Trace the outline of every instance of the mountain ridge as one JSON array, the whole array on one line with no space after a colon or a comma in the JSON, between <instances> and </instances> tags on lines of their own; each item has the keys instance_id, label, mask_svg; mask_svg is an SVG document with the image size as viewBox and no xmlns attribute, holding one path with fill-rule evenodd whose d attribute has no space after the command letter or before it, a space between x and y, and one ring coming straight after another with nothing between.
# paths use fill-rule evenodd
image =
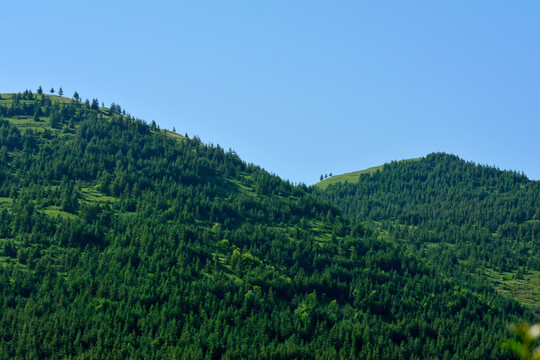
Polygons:
<instances>
[{"instance_id":1,"label":"mountain ridge","mask_svg":"<svg viewBox=\"0 0 540 360\"><path fill-rule=\"evenodd\" d=\"M392 163L406 161L417 161L423 159L427 156L434 154L446 154L451 156L455 156L460 159L461 159L458 155L442 152L432 152L422 157L398 160L394 160L383 164L374 166L364 169L331 176L313 185L321 189L324 189L330 185L336 183L350 182L353 183L357 182L359 176L366 173L371 174L381 170L385 166ZM473 161L467 161L470 163L476 165L485 166L500 170L496 165L487 165L479 164ZM524 176L524 173L517 170L508 169L500 171L505 171L518 173ZM533 181L540 181L538 180L530 180Z\"/></svg>"}]
</instances>

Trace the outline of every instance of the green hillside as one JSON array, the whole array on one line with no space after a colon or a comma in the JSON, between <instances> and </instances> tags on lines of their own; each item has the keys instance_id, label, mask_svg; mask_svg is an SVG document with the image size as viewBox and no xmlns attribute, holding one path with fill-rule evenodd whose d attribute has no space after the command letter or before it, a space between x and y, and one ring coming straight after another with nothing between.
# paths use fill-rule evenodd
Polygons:
<instances>
[{"instance_id":1,"label":"green hillside","mask_svg":"<svg viewBox=\"0 0 540 360\"><path fill-rule=\"evenodd\" d=\"M397 213L393 222L352 206L340 208L329 192L295 185L241 160L234 152L203 144L198 137L183 137L128 115L117 105L102 109L97 101L90 102L26 93L1 95L0 106L0 359L175 359L428 359L506 359L510 355L499 345L507 335L507 324L523 321L534 322L536 315L528 308L494 290L478 276L449 267L435 266L407 236L396 236L397 231L415 231L421 224ZM517 262L501 262L501 275L519 265L527 277L535 266L534 221L528 219L531 198L516 209L527 209L521 227L533 239L517 251ZM499 264L497 258L470 251L459 257L444 252L444 262L471 262L474 256L489 265L474 268L487 271ZM502 227L499 239L506 241L513 228ZM446 227L439 232L452 239L454 228ZM528 189L528 181L516 175L518 184ZM373 189L389 187L389 183L381 180ZM375 179L393 164L367 177ZM453 245L446 237L439 243Z\"/></svg>"},{"instance_id":2,"label":"green hillside","mask_svg":"<svg viewBox=\"0 0 540 360\"><path fill-rule=\"evenodd\" d=\"M378 222L394 241L403 242L423 256L432 259L432 263L445 271L450 268L456 267L467 273L475 273L488 280L496 290L540 310L540 181L531 181L521 174L466 162L455 156L444 154L431 154L417 161L386 164L379 172L358 176L356 182L336 183L326 188L322 195L337 206L350 217L364 220L368 219Z\"/></svg>"}]
</instances>

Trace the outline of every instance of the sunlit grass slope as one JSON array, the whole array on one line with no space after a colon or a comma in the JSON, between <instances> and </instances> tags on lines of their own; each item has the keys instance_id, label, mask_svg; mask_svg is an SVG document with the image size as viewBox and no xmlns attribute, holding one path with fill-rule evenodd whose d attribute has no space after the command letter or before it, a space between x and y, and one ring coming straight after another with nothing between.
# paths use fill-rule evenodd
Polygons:
<instances>
[{"instance_id":1,"label":"sunlit grass slope","mask_svg":"<svg viewBox=\"0 0 540 360\"><path fill-rule=\"evenodd\" d=\"M330 177L314 185L321 189L326 189L329 185L337 183L346 183L344 182L353 183L357 183L360 175L365 174L371 174L383 169L386 164L372 167L366 169L352 172L338 175ZM400 160L403 161L415 161L421 158L414 158L412 159Z\"/></svg>"}]
</instances>

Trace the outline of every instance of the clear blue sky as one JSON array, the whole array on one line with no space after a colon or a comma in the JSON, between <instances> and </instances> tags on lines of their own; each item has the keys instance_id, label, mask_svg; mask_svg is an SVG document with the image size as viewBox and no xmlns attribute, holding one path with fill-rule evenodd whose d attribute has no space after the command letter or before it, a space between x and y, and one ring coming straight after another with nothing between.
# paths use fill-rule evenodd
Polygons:
<instances>
[{"instance_id":1,"label":"clear blue sky","mask_svg":"<svg viewBox=\"0 0 540 360\"><path fill-rule=\"evenodd\" d=\"M312 184L324 173L338 174L438 151L450 152L470 161L524 172L529 178L540 179L540 1L227 1L12 1L3 3L0 10L0 92L8 92L62 87L67 96L77 90L83 99L97 98L108 106L115 101L134 116L183 134L198 135L203 141L234 149L241 157L291 181Z\"/></svg>"}]
</instances>

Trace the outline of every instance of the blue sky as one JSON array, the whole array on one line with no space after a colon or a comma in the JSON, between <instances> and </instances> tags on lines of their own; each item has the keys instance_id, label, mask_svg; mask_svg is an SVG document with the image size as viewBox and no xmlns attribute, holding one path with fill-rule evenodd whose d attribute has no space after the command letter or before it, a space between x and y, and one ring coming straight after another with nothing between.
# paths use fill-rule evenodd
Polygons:
<instances>
[{"instance_id":1,"label":"blue sky","mask_svg":"<svg viewBox=\"0 0 540 360\"><path fill-rule=\"evenodd\" d=\"M400 1L116 1L112 2L36 1L5 2L0 13L0 93L61 86L67 96L77 91L83 99L97 98L106 105L116 102L134 116L183 134L198 135L203 141L234 149L242 158L294 182L315 183L321 174L350 172L396 160L423 156L436 151L450 152L470 161L524 172L530 179L540 179L540 3L535 1Z\"/></svg>"}]
</instances>

